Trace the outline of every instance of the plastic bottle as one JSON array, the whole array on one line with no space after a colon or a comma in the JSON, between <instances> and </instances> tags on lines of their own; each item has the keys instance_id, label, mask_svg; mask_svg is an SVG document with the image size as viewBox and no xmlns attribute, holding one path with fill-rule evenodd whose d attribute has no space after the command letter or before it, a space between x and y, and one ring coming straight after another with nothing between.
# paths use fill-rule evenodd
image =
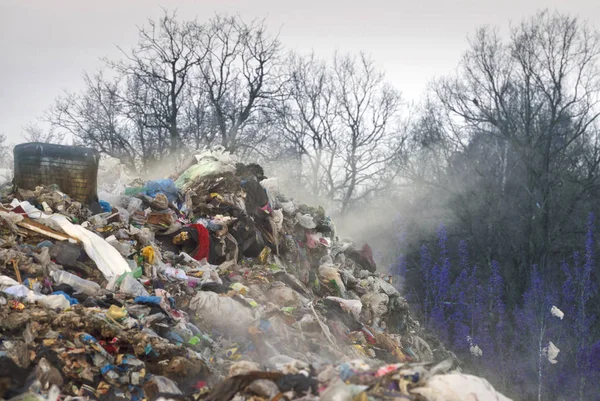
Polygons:
<instances>
[{"instance_id":1,"label":"plastic bottle","mask_svg":"<svg viewBox=\"0 0 600 401\"><path fill-rule=\"evenodd\" d=\"M83 279L75 275L70 273L63 270L56 270L51 273L52 277L57 284L67 284L74 288L78 292L84 293L89 296L93 296L98 293L101 289L100 285L96 283Z\"/></svg>"},{"instance_id":2,"label":"plastic bottle","mask_svg":"<svg viewBox=\"0 0 600 401\"><path fill-rule=\"evenodd\" d=\"M193 331L189 328L187 327L184 321L180 321L174 328L173 326L173 332L179 335L184 341L184 342L188 342L193 335L194 335Z\"/></svg>"},{"instance_id":3,"label":"plastic bottle","mask_svg":"<svg viewBox=\"0 0 600 401\"><path fill-rule=\"evenodd\" d=\"M139 296L149 296L149 294L146 290L143 284L142 284L136 279L129 274L127 274L124 278L120 286L120 292L126 294L136 297Z\"/></svg>"}]
</instances>

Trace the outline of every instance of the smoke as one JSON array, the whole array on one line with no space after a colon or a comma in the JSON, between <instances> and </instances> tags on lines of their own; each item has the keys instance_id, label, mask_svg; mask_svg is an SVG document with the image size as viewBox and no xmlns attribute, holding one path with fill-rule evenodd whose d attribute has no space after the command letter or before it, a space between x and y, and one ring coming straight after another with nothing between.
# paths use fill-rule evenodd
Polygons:
<instances>
[{"instance_id":1,"label":"smoke","mask_svg":"<svg viewBox=\"0 0 600 401\"><path fill-rule=\"evenodd\" d=\"M417 249L426 238L431 238L440 222L448 222L450 214L447 199L432 195L431 190L425 187L409 186L391 186L387 189L369 197L364 201L355 204L344 214L340 213L339 203L325 194L322 188L311 189L304 177L301 162L293 157L274 161L260 161L268 178L277 178L280 192L288 199L293 199L296 203L322 207L335 224L338 238L352 240L358 248L367 243L373 248L375 261L378 265L378 271L386 272L392 264L396 263L400 254L407 254ZM140 185L145 181L166 178L182 172L193 160L180 157L175 160L145 161L143 171L131 172L116 159L103 156L100 165L98 180L99 188L108 192L117 185L126 185L133 182ZM399 238L400 234L406 239L400 243ZM242 160L247 164L256 160Z\"/></svg>"},{"instance_id":2,"label":"smoke","mask_svg":"<svg viewBox=\"0 0 600 401\"><path fill-rule=\"evenodd\" d=\"M188 159L180 158L175 159L171 158L155 161L145 161L144 166L134 170L122 163L119 159L102 154L99 165L98 176L98 187L100 191L105 191L110 192L117 187L122 188L130 184L137 185L147 181L167 178L185 169L183 167Z\"/></svg>"},{"instance_id":3,"label":"smoke","mask_svg":"<svg viewBox=\"0 0 600 401\"><path fill-rule=\"evenodd\" d=\"M447 204L440 204L435 208L423 208L427 203L422 200L429 197L429 190L413 186L400 188L396 185L369 197L364 201L355 203L345 214L340 213L339 203L326 196L323 192L316 192L310 189L302 176L302 171L297 159L264 162L265 175L269 177L277 177L281 192L289 198L293 198L295 202L312 206L323 206L327 215L335 222L337 236L341 239L348 239L353 241L358 248L368 243L373 249L379 272L387 272L390 266L396 262L400 253L406 254L413 249L417 249L422 241L434 234L437 226L449 214ZM401 245L398 238L401 232L407 240ZM443 202L438 197L437 202Z\"/></svg>"}]
</instances>

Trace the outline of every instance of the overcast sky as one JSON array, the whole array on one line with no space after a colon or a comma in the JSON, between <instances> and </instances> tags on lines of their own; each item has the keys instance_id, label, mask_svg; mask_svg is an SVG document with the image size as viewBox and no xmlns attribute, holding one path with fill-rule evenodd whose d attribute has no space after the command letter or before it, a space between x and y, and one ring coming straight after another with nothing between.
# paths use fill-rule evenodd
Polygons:
<instances>
[{"instance_id":1,"label":"overcast sky","mask_svg":"<svg viewBox=\"0 0 600 401\"><path fill-rule=\"evenodd\" d=\"M265 17L274 33L280 32L280 38L285 48L306 51L313 49L320 55L331 55L336 49L344 52L364 50L385 70L389 80L397 86L409 100L418 100L433 77L453 72L467 44L466 37L479 26L489 24L507 28L510 21L516 22L546 7L582 16L600 29L600 2L592 0L503 0L301 0L297 1L269 0L37 0L0 0L0 133L6 134L14 142L18 142L23 127L43 114L63 90L75 91L81 88L83 71L93 72L102 66L101 57L118 57L117 45L128 49L137 39L136 27L162 14L160 6L177 10L180 17L203 20L217 12L236 13L244 18Z\"/></svg>"}]
</instances>

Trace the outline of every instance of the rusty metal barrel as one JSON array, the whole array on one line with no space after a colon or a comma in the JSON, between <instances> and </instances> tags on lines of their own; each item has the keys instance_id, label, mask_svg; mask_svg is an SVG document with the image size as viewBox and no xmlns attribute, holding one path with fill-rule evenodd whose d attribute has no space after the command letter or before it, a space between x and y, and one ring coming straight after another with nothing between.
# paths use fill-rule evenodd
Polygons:
<instances>
[{"instance_id":1,"label":"rusty metal barrel","mask_svg":"<svg viewBox=\"0 0 600 401\"><path fill-rule=\"evenodd\" d=\"M98 200L97 191L97 179L100 154L94 149L75 146L70 146L42 143L24 143L14 147L14 183L16 188L32 190L41 185L48 186L56 184L60 190L74 200L88 205Z\"/></svg>"}]
</instances>

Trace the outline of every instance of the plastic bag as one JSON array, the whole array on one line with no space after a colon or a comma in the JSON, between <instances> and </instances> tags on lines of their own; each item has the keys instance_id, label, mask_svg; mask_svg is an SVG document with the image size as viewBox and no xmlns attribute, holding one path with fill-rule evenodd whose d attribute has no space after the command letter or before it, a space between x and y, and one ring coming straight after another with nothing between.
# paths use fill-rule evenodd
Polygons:
<instances>
[{"instance_id":1,"label":"plastic bag","mask_svg":"<svg viewBox=\"0 0 600 401\"><path fill-rule=\"evenodd\" d=\"M169 208L169 201L166 195L162 193L158 193L150 204L151 208L156 210L163 211Z\"/></svg>"},{"instance_id":2,"label":"plastic bag","mask_svg":"<svg viewBox=\"0 0 600 401\"><path fill-rule=\"evenodd\" d=\"M150 295L146 290L144 286L138 280L131 276L132 275L126 274L120 286L119 291L122 293L130 295L135 297L142 296L148 296Z\"/></svg>"},{"instance_id":3,"label":"plastic bag","mask_svg":"<svg viewBox=\"0 0 600 401\"><path fill-rule=\"evenodd\" d=\"M4 220L11 229L11 230L15 232L18 231L18 227L15 225L19 222L23 220L23 216L19 214L10 212L6 212L0 211L0 219Z\"/></svg>"},{"instance_id":4,"label":"plastic bag","mask_svg":"<svg viewBox=\"0 0 600 401\"><path fill-rule=\"evenodd\" d=\"M374 291L377 292L384 292L387 296L392 296L398 292L396 288L382 279L380 278L375 278L373 285Z\"/></svg>"},{"instance_id":5,"label":"plastic bag","mask_svg":"<svg viewBox=\"0 0 600 401\"><path fill-rule=\"evenodd\" d=\"M429 378L423 386L410 389L410 393L422 395L428 401L452 401L475 400L484 400L511 401L511 399L497 392L493 387L486 379L466 374L458 373L449 373L441 375L435 375Z\"/></svg>"},{"instance_id":6,"label":"plastic bag","mask_svg":"<svg viewBox=\"0 0 600 401\"><path fill-rule=\"evenodd\" d=\"M383 293L377 293L371 292L362 296L361 299L362 303L367 310L366 312L363 308L363 313L372 313L372 318L378 318L385 314L388 310L387 305L389 301L389 297Z\"/></svg>"},{"instance_id":7,"label":"plastic bag","mask_svg":"<svg viewBox=\"0 0 600 401\"><path fill-rule=\"evenodd\" d=\"M286 202L279 202L281 206L283 211L285 214L290 216L294 214L295 210L295 206L293 201L290 201Z\"/></svg>"},{"instance_id":8,"label":"plastic bag","mask_svg":"<svg viewBox=\"0 0 600 401\"><path fill-rule=\"evenodd\" d=\"M283 215L283 211L280 209L276 210L274 210L271 214L271 218L273 222L280 232L283 228L283 222L284 220Z\"/></svg>"},{"instance_id":9,"label":"plastic bag","mask_svg":"<svg viewBox=\"0 0 600 401\"><path fill-rule=\"evenodd\" d=\"M320 400L325 401L350 401L354 400L357 396L368 388L368 386L364 386L351 384L345 384L342 380L338 380L332 384L325 390L320 397Z\"/></svg>"},{"instance_id":10,"label":"plastic bag","mask_svg":"<svg viewBox=\"0 0 600 401\"><path fill-rule=\"evenodd\" d=\"M239 282L237 282L230 285L230 288L235 291L235 292L244 296L247 295L250 290L249 287L246 286Z\"/></svg>"},{"instance_id":11,"label":"plastic bag","mask_svg":"<svg viewBox=\"0 0 600 401\"><path fill-rule=\"evenodd\" d=\"M11 295L15 297L26 297L29 293L31 291L29 288L24 285L16 284L3 290L4 293Z\"/></svg>"},{"instance_id":12,"label":"plastic bag","mask_svg":"<svg viewBox=\"0 0 600 401\"><path fill-rule=\"evenodd\" d=\"M338 269L331 265L321 265L318 270L319 276L327 282L334 281L342 293L345 293L346 288L342 280Z\"/></svg>"},{"instance_id":13,"label":"plastic bag","mask_svg":"<svg viewBox=\"0 0 600 401\"><path fill-rule=\"evenodd\" d=\"M14 286L19 284L17 281L7 276L2 275L1 277L0 275L0 288Z\"/></svg>"},{"instance_id":14,"label":"plastic bag","mask_svg":"<svg viewBox=\"0 0 600 401\"><path fill-rule=\"evenodd\" d=\"M152 393L156 390L156 393L173 394L182 394L181 390L177 386L175 382L168 378L163 376L158 376L154 375L144 384L144 388L148 398L150 399L154 399L157 397L152 397Z\"/></svg>"},{"instance_id":15,"label":"plastic bag","mask_svg":"<svg viewBox=\"0 0 600 401\"><path fill-rule=\"evenodd\" d=\"M297 293L291 288L284 285L278 285L273 287L267 292L267 296L270 301L281 307L289 307L287 306L295 307L299 306L299 297Z\"/></svg>"},{"instance_id":16,"label":"plastic bag","mask_svg":"<svg viewBox=\"0 0 600 401\"><path fill-rule=\"evenodd\" d=\"M4 293L11 295L15 297L22 298L26 299L29 303L39 302L51 308L56 309L66 309L70 307L70 303L64 296L60 295L47 295L37 294L24 285L14 285L3 290Z\"/></svg>"},{"instance_id":17,"label":"plastic bag","mask_svg":"<svg viewBox=\"0 0 600 401\"><path fill-rule=\"evenodd\" d=\"M106 213L101 213L103 214L99 214L89 217L88 222L94 227L102 227L107 226L108 222L106 218Z\"/></svg>"},{"instance_id":18,"label":"plastic bag","mask_svg":"<svg viewBox=\"0 0 600 401\"><path fill-rule=\"evenodd\" d=\"M110 203L104 200L99 200L99 203L104 213L110 213L112 212L112 208Z\"/></svg>"},{"instance_id":19,"label":"plastic bag","mask_svg":"<svg viewBox=\"0 0 600 401\"><path fill-rule=\"evenodd\" d=\"M107 241L110 245L118 251L122 256L127 257L131 255L134 251L132 244L125 241L120 242L115 239Z\"/></svg>"},{"instance_id":20,"label":"plastic bag","mask_svg":"<svg viewBox=\"0 0 600 401\"><path fill-rule=\"evenodd\" d=\"M297 213L296 216L298 223L301 226L307 229L312 229L316 228L317 225L314 220L312 216L308 214L305 214Z\"/></svg>"},{"instance_id":21,"label":"plastic bag","mask_svg":"<svg viewBox=\"0 0 600 401\"><path fill-rule=\"evenodd\" d=\"M260 181L260 185L266 190L269 201L270 204L274 206L277 205L277 198L281 193L279 185L279 181L277 177L268 178Z\"/></svg>"},{"instance_id":22,"label":"plastic bag","mask_svg":"<svg viewBox=\"0 0 600 401\"><path fill-rule=\"evenodd\" d=\"M37 301L53 309L66 309L70 307L70 302L64 296L60 295L36 295L33 291L28 295L27 300L31 302Z\"/></svg>"},{"instance_id":23,"label":"plastic bag","mask_svg":"<svg viewBox=\"0 0 600 401\"><path fill-rule=\"evenodd\" d=\"M270 365L277 371L283 372L285 374L297 374L299 370L308 369L310 368L310 365L305 362L290 357L286 355L276 355L268 359L267 364Z\"/></svg>"},{"instance_id":24,"label":"plastic bag","mask_svg":"<svg viewBox=\"0 0 600 401\"><path fill-rule=\"evenodd\" d=\"M229 152L225 151L224 148L219 147L211 151L207 150L195 156L197 163L188 168L185 172L182 173L175 183L178 189L181 189L185 187L187 183L197 178L212 175L221 175L230 172L235 172L234 160Z\"/></svg>"},{"instance_id":25,"label":"plastic bag","mask_svg":"<svg viewBox=\"0 0 600 401\"><path fill-rule=\"evenodd\" d=\"M187 280L188 278L187 274L182 269L178 269L168 265L162 265L160 269L161 273L168 277L183 280Z\"/></svg>"},{"instance_id":26,"label":"plastic bag","mask_svg":"<svg viewBox=\"0 0 600 401\"><path fill-rule=\"evenodd\" d=\"M116 306L117 305L111 305L109 309L105 312L106 315L115 320L119 320L124 319L127 315L127 311L125 308Z\"/></svg>"},{"instance_id":27,"label":"plastic bag","mask_svg":"<svg viewBox=\"0 0 600 401\"><path fill-rule=\"evenodd\" d=\"M130 219L130 215L129 211L121 207L115 207L118 212L121 222L128 223Z\"/></svg>"},{"instance_id":28,"label":"plastic bag","mask_svg":"<svg viewBox=\"0 0 600 401\"><path fill-rule=\"evenodd\" d=\"M212 292L199 292L190 302L189 308L196 316L202 320L208 325L230 335L246 336L248 327L254 324L258 321L258 317L253 316L251 309L246 307L239 302L227 297L221 297L217 294Z\"/></svg>"},{"instance_id":29,"label":"plastic bag","mask_svg":"<svg viewBox=\"0 0 600 401\"><path fill-rule=\"evenodd\" d=\"M134 214L135 210L136 211L142 210L143 206L143 202L140 198L129 197L127 201L127 203L126 208L130 215Z\"/></svg>"},{"instance_id":30,"label":"plastic bag","mask_svg":"<svg viewBox=\"0 0 600 401\"><path fill-rule=\"evenodd\" d=\"M281 193L279 183L279 181L277 177L270 177L272 178L267 178L261 181L260 182L261 186L266 190L272 194L274 196L280 195Z\"/></svg>"},{"instance_id":31,"label":"plastic bag","mask_svg":"<svg viewBox=\"0 0 600 401\"><path fill-rule=\"evenodd\" d=\"M157 194L161 193L165 195L170 203L177 201L178 191L177 187L172 179L162 179L160 180L148 181L145 185L146 191L146 195L154 198Z\"/></svg>"},{"instance_id":32,"label":"plastic bag","mask_svg":"<svg viewBox=\"0 0 600 401\"><path fill-rule=\"evenodd\" d=\"M329 296L325 298L331 300L338 302L342 307L342 309L349 311L353 314L358 317L360 315L362 308L362 302L359 300L353 300L336 297Z\"/></svg>"},{"instance_id":33,"label":"plastic bag","mask_svg":"<svg viewBox=\"0 0 600 401\"><path fill-rule=\"evenodd\" d=\"M49 255L59 264L65 266L76 266L78 260L82 252L82 248L79 244L75 243L71 243L66 241L58 241L50 248Z\"/></svg>"},{"instance_id":34,"label":"plastic bag","mask_svg":"<svg viewBox=\"0 0 600 401\"><path fill-rule=\"evenodd\" d=\"M144 258L148 263L152 265L155 264L156 258L155 249L151 246L145 246L141 251L141 253Z\"/></svg>"}]
</instances>

